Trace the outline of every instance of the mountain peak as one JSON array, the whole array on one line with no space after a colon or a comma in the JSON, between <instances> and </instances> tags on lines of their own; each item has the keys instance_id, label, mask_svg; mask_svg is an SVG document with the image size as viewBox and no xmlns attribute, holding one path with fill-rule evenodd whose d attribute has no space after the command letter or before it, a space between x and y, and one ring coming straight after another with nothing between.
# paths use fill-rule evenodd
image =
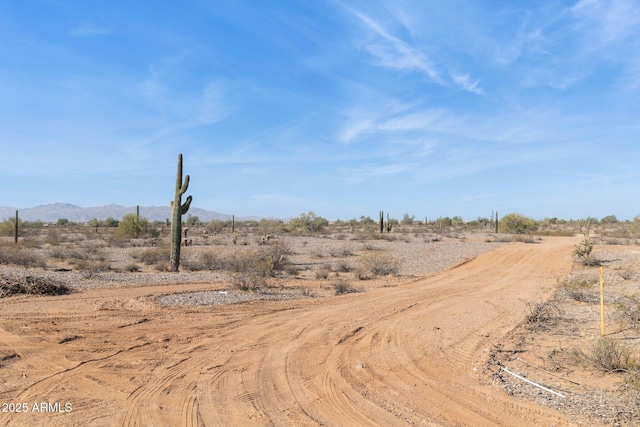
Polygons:
<instances>
[{"instance_id":1,"label":"mountain peak","mask_svg":"<svg viewBox=\"0 0 640 427\"><path fill-rule=\"evenodd\" d=\"M54 203L52 204L42 205L31 208L19 209L19 218L26 221L34 221L55 222L59 219L63 218L73 222L86 222L95 218L102 220L110 217L120 220L126 213L136 213L136 206L128 207L115 204L111 204L97 207L81 207L67 203ZM163 221L167 218L171 218L171 207L169 205L160 207L152 206L139 206L140 215L152 221L158 220ZM232 216L216 212L192 207L189 213L206 222L213 220L228 220ZM14 217L16 208L10 207L0 207L0 220Z\"/></svg>"}]
</instances>

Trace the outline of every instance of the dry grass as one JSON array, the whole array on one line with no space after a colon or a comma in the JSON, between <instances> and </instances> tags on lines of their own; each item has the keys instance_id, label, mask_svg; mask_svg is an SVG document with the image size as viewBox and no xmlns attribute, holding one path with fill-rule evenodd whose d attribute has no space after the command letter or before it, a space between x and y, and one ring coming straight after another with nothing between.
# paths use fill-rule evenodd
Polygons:
<instances>
[{"instance_id":1,"label":"dry grass","mask_svg":"<svg viewBox=\"0 0 640 427\"><path fill-rule=\"evenodd\" d=\"M561 294L566 295L569 299L580 302L594 303L598 302L599 297L596 291L596 286L598 283L598 277L590 275L573 275L558 281L559 290Z\"/></svg>"},{"instance_id":2,"label":"dry grass","mask_svg":"<svg viewBox=\"0 0 640 427\"><path fill-rule=\"evenodd\" d=\"M21 245L12 245L0 248L0 264L11 264L21 266L27 268L46 268L46 261L36 255L32 249L22 247Z\"/></svg>"},{"instance_id":3,"label":"dry grass","mask_svg":"<svg viewBox=\"0 0 640 427\"><path fill-rule=\"evenodd\" d=\"M397 275L400 267L400 262L390 255L378 252L374 253L369 253L362 256L359 260L359 264L368 272L374 276Z\"/></svg>"},{"instance_id":4,"label":"dry grass","mask_svg":"<svg viewBox=\"0 0 640 427\"><path fill-rule=\"evenodd\" d=\"M170 252L168 247L152 247L154 248L144 249L139 251L132 254L132 256L134 259L147 265L165 264L169 262Z\"/></svg>"},{"instance_id":5,"label":"dry grass","mask_svg":"<svg viewBox=\"0 0 640 427\"><path fill-rule=\"evenodd\" d=\"M596 368L603 371L608 372L623 370L627 370L632 365L632 353L630 347L613 338L607 337L601 337L592 345L590 359Z\"/></svg>"}]
</instances>

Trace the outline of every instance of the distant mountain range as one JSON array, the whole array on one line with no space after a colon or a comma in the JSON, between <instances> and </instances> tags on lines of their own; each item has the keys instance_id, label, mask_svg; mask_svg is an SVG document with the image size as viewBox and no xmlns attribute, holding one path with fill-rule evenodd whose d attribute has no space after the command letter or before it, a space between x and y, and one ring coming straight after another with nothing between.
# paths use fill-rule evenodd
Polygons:
<instances>
[{"instance_id":1,"label":"distant mountain range","mask_svg":"<svg viewBox=\"0 0 640 427\"><path fill-rule=\"evenodd\" d=\"M55 222L59 219L67 219L73 222L86 222L95 218L102 220L110 217L119 220L127 213L136 213L136 206L129 207L113 204L96 207L82 207L65 203L56 203L27 208L0 207L0 221L5 219L14 217L17 208L19 212L19 219L26 221L32 221ZM163 221L171 216L171 206L160 207L154 206L139 206L140 215L152 221L158 220ZM212 211L191 207L187 215L197 216L200 221L207 222L213 220L230 220L232 216ZM248 220L258 220L260 217L236 217L237 221Z\"/></svg>"}]
</instances>

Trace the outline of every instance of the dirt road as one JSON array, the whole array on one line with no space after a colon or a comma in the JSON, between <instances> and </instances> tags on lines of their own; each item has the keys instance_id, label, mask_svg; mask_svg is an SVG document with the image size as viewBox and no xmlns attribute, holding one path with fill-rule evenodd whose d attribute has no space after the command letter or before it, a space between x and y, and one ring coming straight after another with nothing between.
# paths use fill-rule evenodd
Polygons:
<instances>
[{"instance_id":1,"label":"dirt road","mask_svg":"<svg viewBox=\"0 0 640 427\"><path fill-rule=\"evenodd\" d=\"M104 288L58 297L12 297L0 301L0 394L5 412L0 412L0 425L133 426L275 425L279 426L510 425L572 425L563 415L511 397L486 383L485 362L489 347L522 320L527 302L550 291L556 276L569 271L573 238L546 238L539 244L513 243L489 252L436 276L344 296L288 301L258 302L193 309L161 307L152 301L160 294L212 288L207 284Z\"/></svg>"}]
</instances>

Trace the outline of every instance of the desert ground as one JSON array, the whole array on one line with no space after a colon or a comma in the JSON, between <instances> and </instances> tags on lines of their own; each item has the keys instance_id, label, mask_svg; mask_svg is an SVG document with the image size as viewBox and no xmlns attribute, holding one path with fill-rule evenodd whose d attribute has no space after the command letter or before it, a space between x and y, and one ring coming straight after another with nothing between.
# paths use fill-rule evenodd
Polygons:
<instances>
[{"instance_id":1,"label":"desert ground","mask_svg":"<svg viewBox=\"0 0 640 427\"><path fill-rule=\"evenodd\" d=\"M215 230L191 229L191 245L183 248L181 272L165 272L166 237L114 239L111 230L43 229L21 238L17 245L8 237L0 245L0 271L4 293L0 303L0 424L14 426L239 426L243 425L312 426L506 426L637 425L640 421L637 411L638 380L629 377L630 369L602 369L594 365L593 345L600 338L598 268L603 267L607 290L605 326L609 337L625 345L627 360L637 360L640 314L633 311L639 281L635 267L640 258L635 239L607 236L604 229L590 231L594 249L589 262L579 263L572 254L584 237L576 225L563 230L541 230L528 238L494 233L486 227L434 229L418 226L397 227L390 233L365 233L347 226L306 235L269 233L259 229ZM55 296L18 293L16 284L44 289L53 286ZM548 389L543 389L507 373L505 369Z\"/></svg>"}]
</instances>

